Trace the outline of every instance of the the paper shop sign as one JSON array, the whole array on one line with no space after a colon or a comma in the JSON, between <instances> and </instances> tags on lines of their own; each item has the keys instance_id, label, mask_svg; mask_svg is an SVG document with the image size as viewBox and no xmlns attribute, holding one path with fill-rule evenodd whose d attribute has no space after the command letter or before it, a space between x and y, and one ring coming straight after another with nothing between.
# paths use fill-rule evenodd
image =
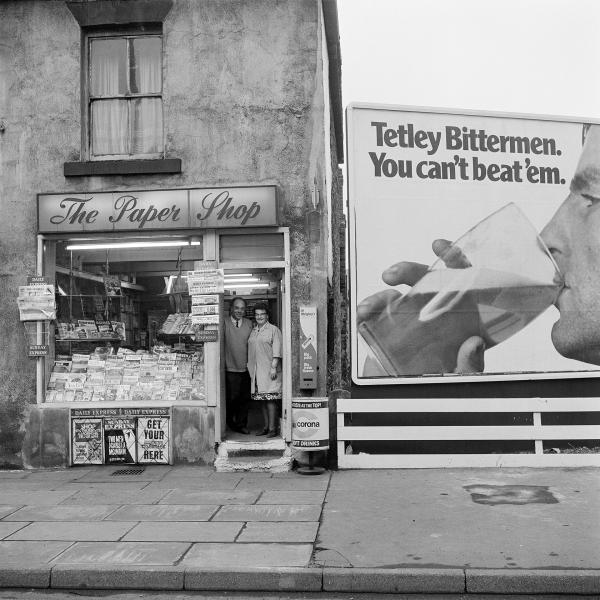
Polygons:
<instances>
[{"instance_id":1,"label":"the paper shop sign","mask_svg":"<svg viewBox=\"0 0 600 600\"><path fill-rule=\"evenodd\" d=\"M278 224L278 216L275 185L251 187L207 188L167 190L56 194L38 194L38 229L40 233L145 230L273 226Z\"/></svg>"}]
</instances>

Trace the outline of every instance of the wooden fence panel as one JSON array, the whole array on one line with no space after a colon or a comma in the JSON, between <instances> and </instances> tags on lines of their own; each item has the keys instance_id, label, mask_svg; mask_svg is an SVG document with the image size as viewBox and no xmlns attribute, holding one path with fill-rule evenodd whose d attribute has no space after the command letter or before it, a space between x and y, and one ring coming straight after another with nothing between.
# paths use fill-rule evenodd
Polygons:
<instances>
[{"instance_id":1,"label":"wooden fence panel","mask_svg":"<svg viewBox=\"0 0 600 600\"><path fill-rule=\"evenodd\" d=\"M595 440L600 448L600 424L543 424L543 415L553 413L583 413L595 417L595 421L600 421L600 398L491 398L439 399L340 399L337 403L338 468L415 468L516 466L546 467L600 466L600 453L544 453L544 441L560 441ZM533 452L471 453L385 454L348 452L354 442L404 442L531 441ZM403 413L431 415L458 414L512 413L531 421L530 425L415 425L352 425L352 416L370 414L382 416Z\"/></svg>"}]
</instances>

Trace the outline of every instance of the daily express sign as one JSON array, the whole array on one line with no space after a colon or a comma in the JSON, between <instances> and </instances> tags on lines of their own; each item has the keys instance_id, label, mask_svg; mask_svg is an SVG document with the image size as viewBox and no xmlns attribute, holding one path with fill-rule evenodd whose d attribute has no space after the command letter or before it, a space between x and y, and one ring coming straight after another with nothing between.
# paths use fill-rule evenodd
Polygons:
<instances>
[{"instance_id":1,"label":"daily express sign","mask_svg":"<svg viewBox=\"0 0 600 600\"><path fill-rule=\"evenodd\" d=\"M38 231L42 233L141 230L182 229L273 226L278 224L278 218L275 186L259 186L253 187L202 188L167 190L103 192L96 193L38 194Z\"/></svg>"}]
</instances>

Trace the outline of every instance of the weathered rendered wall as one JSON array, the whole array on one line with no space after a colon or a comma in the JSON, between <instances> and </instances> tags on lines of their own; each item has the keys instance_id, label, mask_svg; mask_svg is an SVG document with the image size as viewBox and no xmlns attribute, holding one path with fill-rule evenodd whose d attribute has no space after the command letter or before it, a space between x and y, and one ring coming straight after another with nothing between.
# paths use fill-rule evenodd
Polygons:
<instances>
[{"instance_id":1,"label":"weathered rendered wall","mask_svg":"<svg viewBox=\"0 0 600 600\"><path fill-rule=\"evenodd\" d=\"M72 155L79 136L79 119L74 117L79 109L79 87L74 76L79 70L79 29L61 2L22 2L0 3L0 119L5 123L5 131L0 134L0 278L0 332L3 348L0 352L0 465L21 465L20 449L29 405L35 401L35 362L26 357L24 327L19 321L16 300L19 285L24 285L27 274L34 274L36 265L36 224L35 195L39 192L71 186L62 177L61 161Z\"/></svg>"},{"instance_id":2,"label":"weathered rendered wall","mask_svg":"<svg viewBox=\"0 0 600 600\"><path fill-rule=\"evenodd\" d=\"M6 128L0 136L0 331L4 349L0 354L0 465L22 465L21 446L29 411L35 402L35 362L25 357L25 341L16 306L17 289L36 268L36 193L122 189L141 189L246 184L276 184L283 207L283 226L290 226L292 253L292 345L296 348L298 337L298 304L315 303L319 311L319 374L317 396L327 395L327 272L326 239L330 215L321 208L320 243L311 243L307 234L305 217L311 205L311 190L315 181L322 191L325 184L325 136L330 134L323 131L323 81L321 76L319 0L176 0L164 23L164 112L166 157L182 158L183 172L178 175L89 177L64 178L62 163L81 159L80 66L80 28L62 0L5 0L0 3L0 117ZM293 355L293 395L298 395L299 361Z\"/></svg>"}]
</instances>

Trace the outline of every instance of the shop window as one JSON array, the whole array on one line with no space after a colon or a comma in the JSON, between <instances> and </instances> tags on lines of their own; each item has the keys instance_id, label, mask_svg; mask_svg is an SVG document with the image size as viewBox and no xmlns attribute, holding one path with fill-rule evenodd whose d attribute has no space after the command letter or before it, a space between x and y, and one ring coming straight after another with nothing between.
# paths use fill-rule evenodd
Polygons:
<instances>
[{"instance_id":1,"label":"shop window","mask_svg":"<svg viewBox=\"0 0 600 600\"><path fill-rule=\"evenodd\" d=\"M163 156L162 54L162 36L158 34L99 37L89 35L87 68L88 86L88 121L89 151L91 159L122 158L157 158Z\"/></svg>"},{"instance_id":2,"label":"shop window","mask_svg":"<svg viewBox=\"0 0 600 600\"><path fill-rule=\"evenodd\" d=\"M186 275L203 256L202 243L198 238L173 237L163 238L156 236L145 238L101 238L83 241L51 240L45 242L44 271L55 282L57 311L53 343L46 364L44 402L53 403L76 402L130 402L157 400L206 404L204 369L204 326L194 323Z\"/></svg>"}]
</instances>

